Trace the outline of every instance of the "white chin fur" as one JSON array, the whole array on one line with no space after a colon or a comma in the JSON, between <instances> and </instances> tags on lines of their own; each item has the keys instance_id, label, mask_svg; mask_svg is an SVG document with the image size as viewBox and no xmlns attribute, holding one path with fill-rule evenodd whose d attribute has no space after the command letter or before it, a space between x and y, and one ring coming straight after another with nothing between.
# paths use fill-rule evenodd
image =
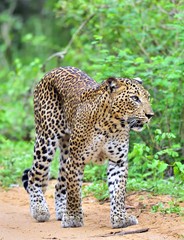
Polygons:
<instances>
[{"instance_id":1,"label":"white chin fur","mask_svg":"<svg viewBox=\"0 0 184 240\"><path fill-rule=\"evenodd\" d=\"M135 127L131 128L133 131L140 132L143 130L143 127Z\"/></svg>"}]
</instances>

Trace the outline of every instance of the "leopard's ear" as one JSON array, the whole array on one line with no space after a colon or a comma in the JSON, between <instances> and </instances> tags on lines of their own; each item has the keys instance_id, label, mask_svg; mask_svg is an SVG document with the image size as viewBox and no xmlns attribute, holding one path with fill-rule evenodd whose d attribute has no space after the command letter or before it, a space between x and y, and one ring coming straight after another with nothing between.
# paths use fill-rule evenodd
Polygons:
<instances>
[{"instance_id":1,"label":"leopard's ear","mask_svg":"<svg viewBox=\"0 0 184 240\"><path fill-rule=\"evenodd\" d=\"M115 90L119 88L118 80L114 77L110 77L106 80L107 86L110 90L111 93L115 91Z\"/></svg>"},{"instance_id":2,"label":"leopard's ear","mask_svg":"<svg viewBox=\"0 0 184 240\"><path fill-rule=\"evenodd\" d=\"M137 77L132 79L138 82L138 83L142 84L142 82L143 82L141 78Z\"/></svg>"}]
</instances>

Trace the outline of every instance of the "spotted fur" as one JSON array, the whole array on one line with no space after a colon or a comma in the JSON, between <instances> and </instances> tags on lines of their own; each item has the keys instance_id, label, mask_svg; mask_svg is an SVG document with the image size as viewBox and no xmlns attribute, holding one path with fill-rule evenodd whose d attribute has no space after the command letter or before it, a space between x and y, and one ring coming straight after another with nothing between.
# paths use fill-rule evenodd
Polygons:
<instances>
[{"instance_id":1,"label":"spotted fur","mask_svg":"<svg viewBox=\"0 0 184 240\"><path fill-rule=\"evenodd\" d=\"M79 69L72 67L60 67L46 74L37 86L34 93L34 101L36 132L36 137L34 151L34 160L32 168L25 171L22 178L24 186L30 197L30 204L31 214L36 220L40 222L48 220L50 216L47 204L44 195L49 177L49 170L51 161L58 146L60 150L60 162L58 182L55 188L55 198L56 218L62 221L62 227L79 227L83 225L83 216L81 204L81 189L84 165L90 161L99 162L109 159L108 170L107 174L111 205L111 223L113 228L119 228L139 223L134 216L130 216L126 213L125 204L125 192L128 168L127 158L129 143L129 131L132 129L136 131L140 131L145 123L148 123L153 114L149 100L149 93L142 87L140 79L110 78L99 84Z\"/></svg>"}]
</instances>

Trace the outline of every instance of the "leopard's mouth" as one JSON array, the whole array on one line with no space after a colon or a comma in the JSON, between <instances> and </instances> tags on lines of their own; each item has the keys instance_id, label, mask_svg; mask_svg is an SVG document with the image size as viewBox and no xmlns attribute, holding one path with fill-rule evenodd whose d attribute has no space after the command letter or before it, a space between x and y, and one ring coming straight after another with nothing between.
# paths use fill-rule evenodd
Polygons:
<instances>
[{"instance_id":1,"label":"leopard's mouth","mask_svg":"<svg viewBox=\"0 0 184 240\"><path fill-rule=\"evenodd\" d=\"M144 126L144 121L143 123L142 119L133 118L129 118L128 121L127 121L129 125L131 130L138 131L142 131L142 130Z\"/></svg>"}]
</instances>

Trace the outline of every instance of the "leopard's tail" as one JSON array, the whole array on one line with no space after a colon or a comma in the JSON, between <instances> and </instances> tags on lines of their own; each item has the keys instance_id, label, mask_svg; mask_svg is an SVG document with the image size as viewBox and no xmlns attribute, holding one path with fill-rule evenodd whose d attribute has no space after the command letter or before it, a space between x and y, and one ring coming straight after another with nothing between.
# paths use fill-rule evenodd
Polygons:
<instances>
[{"instance_id":1,"label":"leopard's tail","mask_svg":"<svg viewBox=\"0 0 184 240\"><path fill-rule=\"evenodd\" d=\"M29 179L28 174L30 170L31 169L25 169L22 176L22 182L24 187L27 192L28 192L28 177Z\"/></svg>"}]
</instances>

